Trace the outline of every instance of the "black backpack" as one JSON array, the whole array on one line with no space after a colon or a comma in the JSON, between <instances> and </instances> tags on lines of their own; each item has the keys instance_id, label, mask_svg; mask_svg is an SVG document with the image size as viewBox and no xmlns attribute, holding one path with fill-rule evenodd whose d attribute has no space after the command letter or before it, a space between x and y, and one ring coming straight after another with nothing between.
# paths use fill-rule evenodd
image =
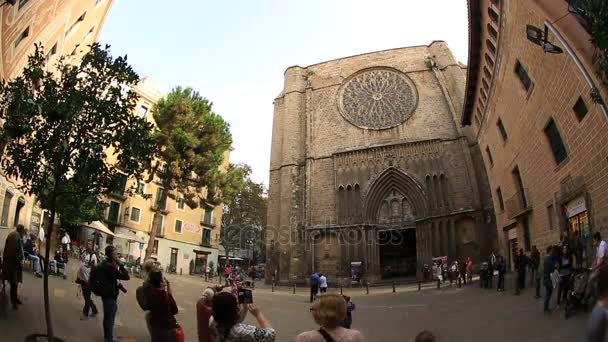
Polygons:
<instances>
[{"instance_id":1,"label":"black backpack","mask_svg":"<svg viewBox=\"0 0 608 342\"><path fill-rule=\"evenodd\" d=\"M89 279L89 288L94 294L103 298L111 295L112 287L107 278L106 272L105 272L103 264L96 266L92 268Z\"/></svg>"}]
</instances>

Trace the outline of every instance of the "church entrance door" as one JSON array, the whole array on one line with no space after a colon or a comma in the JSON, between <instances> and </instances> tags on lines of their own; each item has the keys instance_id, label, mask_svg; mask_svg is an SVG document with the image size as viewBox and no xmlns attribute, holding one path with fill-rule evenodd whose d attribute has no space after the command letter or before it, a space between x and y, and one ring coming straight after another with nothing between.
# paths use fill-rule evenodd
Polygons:
<instances>
[{"instance_id":1,"label":"church entrance door","mask_svg":"<svg viewBox=\"0 0 608 342\"><path fill-rule=\"evenodd\" d=\"M393 230L384 230L378 232L378 239L380 263L380 274L382 279L402 277L412 277L416 275L416 229L395 229Z\"/></svg>"}]
</instances>

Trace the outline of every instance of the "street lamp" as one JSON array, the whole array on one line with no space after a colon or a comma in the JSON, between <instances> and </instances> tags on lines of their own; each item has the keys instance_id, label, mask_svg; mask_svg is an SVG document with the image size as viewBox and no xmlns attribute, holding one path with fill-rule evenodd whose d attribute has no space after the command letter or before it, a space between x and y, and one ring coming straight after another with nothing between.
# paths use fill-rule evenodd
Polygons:
<instances>
[{"instance_id":1,"label":"street lamp","mask_svg":"<svg viewBox=\"0 0 608 342\"><path fill-rule=\"evenodd\" d=\"M555 45L548 41L548 28L545 24L544 28L544 32L539 28L532 25L526 25L526 31L527 39L533 43L542 47L545 53L554 53L556 54L563 53L563 50L559 47Z\"/></svg>"}]
</instances>

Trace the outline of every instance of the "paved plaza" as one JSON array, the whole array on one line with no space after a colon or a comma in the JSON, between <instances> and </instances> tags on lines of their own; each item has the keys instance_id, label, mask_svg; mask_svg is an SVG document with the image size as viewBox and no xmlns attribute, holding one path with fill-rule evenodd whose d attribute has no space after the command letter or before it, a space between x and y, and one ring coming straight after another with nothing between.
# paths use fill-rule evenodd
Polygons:
<instances>
[{"instance_id":1,"label":"paved plaza","mask_svg":"<svg viewBox=\"0 0 608 342\"><path fill-rule=\"evenodd\" d=\"M397 293L392 293L392 288L371 288L371 295L366 295L364 289L345 289L345 293L350 294L357 306L353 327L362 331L368 341L411 341L418 332L425 329L433 331L444 341L580 341L584 335L586 315L582 314L565 320L561 311L548 316L541 314L542 301L533 299L531 288L518 297L511 290L500 294L493 290L483 290L475 283L464 288L450 287L439 290L428 287L419 292L416 287L407 286L397 287ZM277 341L291 341L299 332L316 328L310 316L307 289L298 287L295 296L290 288L281 288L272 293L270 288L257 288L254 293L254 297L277 331ZM72 281L50 276L50 290L55 328L58 335L67 341L102 341L101 317L84 321L79 319L83 299L77 296L77 287ZM42 287L42 280L25 273L22 294L25 303L17 312L8 310L7 317L0 317L0 341L22 341L27 334L44 330L44 317ZM184 327L187 341L196 341L196 324L195 305L205 284L201 279L187 276L168 276L173 286L173 291L180 310L176 320ZM143 313L137 305L134 292L142 280L134 279L125 284L130 292L120 296L116 332L121 341L148 341ZM99 309L101 304L97 298ZM246 320L253 323L252 318Z\"/></svg>"}]
</instances>

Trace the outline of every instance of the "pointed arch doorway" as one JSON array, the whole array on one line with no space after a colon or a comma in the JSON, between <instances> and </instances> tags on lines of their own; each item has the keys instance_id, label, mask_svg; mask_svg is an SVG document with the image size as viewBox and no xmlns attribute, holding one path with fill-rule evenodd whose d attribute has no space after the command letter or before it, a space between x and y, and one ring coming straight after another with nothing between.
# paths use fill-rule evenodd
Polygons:
<instances>
[{"instance_id":1,"label":"pointed arch doorway","mask_svg":"<svg viewBox=\"0 0 608 342\"><path fill-rule=\"evenodd\" d=\"M366 195L365 208L366 220L374 225L375 229L374 233L376 241L375 251L377 256L374 261L376 263L377 275L384 279L407 277L412 277L416 275L418 260L421 254L420 241L425 236L417 231L416 217L425 217L426 200L422 188L414 178L395 168L388 168L372 184L369 191Z\"/></svg>"}]
</instances>

